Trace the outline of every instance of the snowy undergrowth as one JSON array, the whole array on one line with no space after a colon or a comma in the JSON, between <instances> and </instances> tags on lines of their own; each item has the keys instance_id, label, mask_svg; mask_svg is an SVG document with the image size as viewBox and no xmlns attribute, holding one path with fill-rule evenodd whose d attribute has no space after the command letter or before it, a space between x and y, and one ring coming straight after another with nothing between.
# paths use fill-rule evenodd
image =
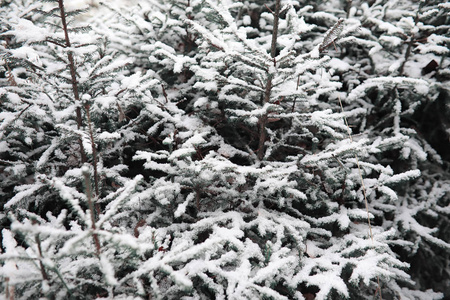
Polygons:
<instances>
[{"instance_id":1,"label":"snowy undergrowth","mask_svg":"<svg viewBox=\"0 0 450 300\"><path fill-rule=\"evenodd\" d=\"M448 231L449 177L446 162L413 124L421 105L446 98L448 37L446 6L436 2L380 1L373 3L300 3L296 1L272 1L264 5L256 1L151 1L98 3L90 0L87 12L73 11L82 1L66 4L61 0L43 4L37 1L14 1L0 8L5 20L2 31L0 139L0 189L3 225L1 262L2 296L17 299L47 298L52 299L148 299L368 299L381 296L385 299L440 299L445 291L449 248ZM432 267L439 276L433 286L419 271L429 275ZM426 257L430 268L413 260Z\"/></svg>"}]
</instances>

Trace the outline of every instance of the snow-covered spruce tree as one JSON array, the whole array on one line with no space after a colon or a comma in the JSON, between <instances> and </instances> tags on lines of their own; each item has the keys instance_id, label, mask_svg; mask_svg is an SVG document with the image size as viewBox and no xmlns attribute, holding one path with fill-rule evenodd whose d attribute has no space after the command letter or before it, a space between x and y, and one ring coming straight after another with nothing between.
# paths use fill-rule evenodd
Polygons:
<instances>
[{"instance_id":1,"label":"snow-covered spruce tree","mask_svg":"<svg viewBox=\"0 0 450 300\"><path fill-rule=\"evenodd\" d=\"M450 115L448 83L450 78L447 71L449 64L447 57L449 51L448 6L440 1L379 1L372 4L355 2L347 7L342 7L338 16L349 17L346 21L349 27L360 27L352 36L344 37L337 42L338 51L334 55L347 63L345 68L338 72L344 84L344 89L350 94L346 101L350 107L361 106L367 108L367 117L357 130L374 136L395 137L403 136L405 142L389 149L379 162L391 166L395 172L411 169L420 169L420 177L408 183L389 185L398 195L392 194L374 204L373 211L383 228L396 228L396 241L390 243L401 259L411 263L410 273L417 287L423 290L431 288L448 294L448 272L449 256L448 207L450 199L448 190L449 168L448 149L449 145L447 120ZM322 5L317 8L330 19L336 15L336 9L330 10L328 5ZM406 82L417 82L421 80L425 93L407 87ZM406 292L405 297L414 297ZM426 296L418 294L419 299ZM389 83L380 86L383 81Z\"/></svg>"},{"instance_id":2,"label":"snow-covered spruce tree","mask_svg":"<svg viewBox=\"0 0 450 300\"><path fill-rule=\"evenodd\" d=\"M154 248L152 243L141 246L132 235L133 219L120 213L124 203L132 197L142 177L128 178L121 175L127 173L123 152L124 146L139 136L134 124L139 121L132 110L152 100L150 92L153 83L150 74L125 77L121 71L129 62L107 50L101 38L93 33L87 25L73 25L81 11L65 11L63 0L48 3L15 4L2 8L2 15L7 20L2 37L4 41L2 60L8 76L7 84L0 89L2 111L0 122L2 130L1 160L8 165L2 171L2 176L9 178L2 194L3 208L11 223L8 229L2 229L3 245L1 276L3 298L30 299L43 296L50 299L81 299L127 293L119 279L140 259L142 251ZM10 189L14 185L14 194Z\"/></svg>"},{"instance_id":3,"label":"snow-covered spruce tree","mask_svg":"<svg viewBox=\"0 0 450 300\"><path fill-rule=\"evenodd\" d=\"M383 151L401 146L408 139L399 135L385 140L364 133L356 143L348 139L344 117L352 118L356 124L367 111L359 107L352 107L342 114L337 89L341 87L340 77L329 76L348 67L338 59L331 60L321 54L335 42L346 24L334 17L328 33L318 31L302 19L313 7L300 7L297 2L270 5L211 1L187 2L194 7L202 2L201 10L191 18L172 20L166 17L165 23L156 23L158 12L142 12L144 20L160 25L158 36L170 36L171 30L182 28L186 33L186 23L195 35L197 52L186 52L185 44L173 43L172 39L141 47L149 53L151 65L174 93L162 100L164 109L176 114L177 118L164 117L164 121L151 127L161 149L157 151L138 151L134 159L147 161L143 166L151 171L149 185L139 198L139 206L151 213L144 222L153 227L139 229L142 235L155 236L154 227L160 227L157 232L161 253L150 259L133 276L149 276L151 288L142 287L157 296L162 293L169 298L184 295L199 297L278 297L299 298L315 295L319 298L339 296L352 298L376 294L378 276L385 294L398 295L406 292L398 286L410 279L401 269L408 266L397 259L386 241L396 231L374 228L374 243L369 240L367 227L360 224L367 215L363 210L364 200L355 153L364 161L361 165L364 174L373 178L367 180L369 197L372 203L394 193L388 186L418 175L417 170L396 176L390 167L379 164ZM187 90L180 79L187 69L195 74L187 80L189 90L193 81L197 90L193 96L179 98L177 92ZM424 94L423 80L407 80L398 83L401 87L415 88ZM316 22L323 25L323 15L313 13ZM383 78L378 84L392 84ZM183 110L175 110L172 100ZM338 63L340 68L329 68ZM177 24L172 27L160 24Z\"/></svg>"},{"instance_id":4,"label":"snow-covered spruce tree","mask_svg":"<svg viewBox=\"0 0 450 300\"><path fill-rule=\"evenodd\" d=\"M296 240L292 245L310 257L301 257L286 275L280 268L274 281L268 278L259 282L279 289L283 286L292 293L292 298L299 289L303 294L314 293L319 298L332 297L333 293L343 296L354 296L371 292L354 289L361 280L370 291L370 280L377 281L377 275L389 277L390 268L394 269L401 266L382 239L378 241L379 258L389 269L385 273L375 264L369 274L357 267L378 256L367 239L367 229L351 225L350 219L357 220L363 216L358 208L363 206L363 193L360 188L354 153L359 152L366 156L380 151L386 142L372 142L363 139L353 144L347 138L344 117L357 116L364 111L357 108L345 114L340 114L338 99L325 96L340 86L327 72L327 57L319 58L320 54L340 28L340 21L310 50L298 41L314 28L305 24L300 15L305 11L288 4L282 8L277 2L271 11L262 13L260 22L270 33L257 38L246 39L246 25L238 28L225 3L217 5L213 3L207 8L217 21L219 29L212 32L208 31L209 26L193 23L193 28L201 34L204 42L202 46L208 54L195 74L204 79L197 86L208 91L217 91L217 104L224 118L221 128L241 128L251 133L247 135L239 133L233 146L248 153L246 163L253 167L247 175L247 191L243 191L244 201L258 213L265 212L266 217L260 216L256 219L258 226L255 233L260 245L276 245L277 239L268 240L269 236L266 231L257 230L275 214L274 223L290 224L283 220L283 216L294 217L306 221L311 229L303 229L302 241ZM364 166L370 170L378 167L367 162ZM320 284L324 278L328 278L327 285ZM278 261L275 255L272 262L275 267ZM347 279L341 277L344 272L349 274ZM391 277L402 276L400 271ZM310 249L321 249L317 253ZM290 233L285 227L285 235ZM281 12L286 16L279 18ZM339 259L332 259L335 254Z\"/></svg>"},{"instance_id":5,"label":"snow-covered spruce tree","mask_svg":"<svg viewBox=\"0 0 450 300\"><path fill-rule=\"evenodd\" d=\"M377 12L393 10L391 22L407 11L396 11L410 2L377 1L372 3L331 2L313 1L168 1L139 1L137 6L115 9L113 4L90 21L92 28L69 21L69 48L61 16L61 0L45 7L26 0L1 8L7 20L2 26L4 71L9 71L0 92L2 109L0 124L6 135L2 139L2 197L12 224L3 230L2 295L22 299L43 297L59 299L73 298L240 299L361 299L440 298L438 293L416 291L408 273L408 254L434 252L433 265L448 263L447 257L433 250L436 245L446 250L446 241L429 228L448 217L445 174L439 177L422 168L426 150L438 162L439 158L420 136L406 128L415 106L411 102L445 89L445 58L439 68L440 80L419 80L408 74L408 63L389 72L375 67L395 54L385 52L380 36L390 23L375 27L369 24L388 19ZM415 57L416 46L403 36L397 50L404 58L411 43L407 62ZM346 119L359 136L349 136ZM441 11L434 10L435 22L441 22ZM26 27L40 35L27 35ZM445 25L435 34L443 37ZM69 20L76 12L66 13ZM433 39L442 46L442 38Z\"/></svg>"}]
</instances>

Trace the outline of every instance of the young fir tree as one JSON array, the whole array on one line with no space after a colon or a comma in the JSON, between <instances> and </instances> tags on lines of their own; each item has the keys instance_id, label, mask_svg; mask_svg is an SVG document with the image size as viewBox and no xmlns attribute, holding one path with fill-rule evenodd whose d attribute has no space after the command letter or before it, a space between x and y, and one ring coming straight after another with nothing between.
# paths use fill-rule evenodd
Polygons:
<instances>
[{"instance_id":1,"label":"young fir tree","mask_svg":"<svg viewBox=\"0 0 450 300\"><path fill-rule=\"evenodd\" d=\"M438 178L428 166L446 165L425 139L407 127L422 99L435 100L445 93L445 14L446 4L421 3L411 15L410 2L336 3L323 2L273 1L140 1L136 7L118 8L111 4L99 10L101 17L90 20L91 26L77 25L77 12L63 12L64 3L60 0L48 6L19 2L0 8L7 21L2 25L4 85L0 91L2 108L0 126L6 132L0 141L2 165L2 200L11 223L3 232L2 264L3 296L25 299L43 297L59 299L71 298L244 299L356 299L377 297L385 299L438 299L442 294L415 290L431 287L427 281L412 273L422 286L414 287L406 261L430 251L436 255L431 262L445 279L448 243L444 238L448 201L445 172ZM440 55L440 63L422 80L411 74L411 62L429 60L430 51ZM393 64L390 57L403 56L401 64ZM435 27L429 42L419 35L431 33L431 26ZM427 151L434 161L424 162ZM441 223L442 229L431 229Z\"/></svg>"},{"instance_id":2,"label":"young fir tree","mask_svg":"<svg viewBox=\"0 0 450 300\"><path fill-rule=\"evenodd\" d=\"M399 183L391 184L391 188L396 191L397 195L392 194L374 205L384 228L397 228L396 241L392 246L402 259L411 263L410 274L420 289L431 288L448 292L448 272L446 266L449 260L448 217L447 208L450 200L447 186L449 178L447 151L443 149L448 147L448 125L449 107L445 104L448 100L448 62L448 5L437 1L382 1L370 5L366 3L354 3L346 8L347 22L361 27L353 36L344 37L337 43L339 48L336 54L343 58L349 65L360 68L358 73L348 67L341 75L351 94L356 92L360 95L358 101L368 109L366 121L359 128L378 136L402 136L407 140L398 148L390 149L383 158L382 164L388 164L396 171L411 169L418 169L421 173L417 181L401 185ZM427 93L419 93L415 90L399 85L420 78ZM379 82L388 80L390 84L380 87ZM318 9L328 10L325 4ZM404 297L414 297L406 293Z\"/></svg>"},{"instance_id":3,"label":"young fir tree","mask_svg":"<svg viewBox=\"0 0 450 300\"><path fill-rule=\"evenodd\" d=\"M320 80L316 79L316 87L307 76L301 77L308 69L306 62L297 70L285 67L282 77L271 79L278 73L270 74L272 45L271 41L268 37L273 37L273 28L270 24L273 19L269 13L261 15L269 22L257 29L245 25L252 25L251 9L255 9L255 5L230 5L231 14L227 15L225 7L210 1L197 15L201 21L187 17L184 23L190 25L197 36L199 51L186 55L182 47L170 40L168 44L157 43L153 46L144 46L142 50L150 50L150 61L162 63L167 69L158 68L159 74L181 73L182 68L187 65L196 75L194 88L198 89L197 95L192 98L185 109L197 115L216 129L218 136L208 138L213 142L208 145L203 134L196 147L176 151L177 155L182 153L183 157L172 155L173 147L179 147L180 142L175 142L172 135L163 141L169 146L168 152L160 151L156 155L150 152L139 152L135 158L147 160L145 167L154 171L166 171L167 177L164 181L159 177L156 189L153 184L146 194L155 198L157 205L163 204L161 199L172 200L174 204L166 200L166 213L174 212L175 217L189 218L193 214L198 217L198 211L205 210L204 216L209 216L207 211L215 210L214 218L218 209L232 210L241 210L247 214L250 222L254 222L250 213L260 213L269 206L277 206L276 213L284 212L286 198L306 198L299 183L289 180L298 170L294 168L283 172L283 161L287 167L299 157L287 161L289 154L301 152L305 155L305 136L298 134L300 127L322 127L326 138L343 138L333 131L333 127L346 131L342 115L337 115L332 119L331 111L326 116L307 114L298 116L292 113L296 110L312 111L329 108L340 112L337 96L331 104L321 103L315 107L308 102L307 108L297 108L295 104L301 103L301 99L310 96L311 100L320 99L320 95L333 90L333 84L329 85L327 92L326 76L321 75ZM302 55L295 61L294 45L298 35L294 39L294 43L289 43L289 37L277 37L289 46L278 61L294 64L316 57L316 62L307 61L309 68L314 70L328 59L319 60L316 52L322 52L338 38L337 31L341 31L341 21L334 17L337 25L327 34L321 33L322 43L310 48L313 52ZM384 193L392 195L392 191L389 187L393 182L417 176L418 172L414 171L395 177L390 181L386 179L374 181ZM335 190L340 192L332 199L339 203L347 192L346 185L347 170L343 171L335 166L337 175L340 171L344 182L334 179ZM382 144L378 139L373 147L373 154L389 148L398 147L407 140L401 137L395 137ZM321 182L331 181L336 174L330 174L328 178L323 175L311 193L315 196L320 189L316 187L323 185L324 193L328 197L333 194L333 186ZM283 28L282 24L280 31L285 30L290 34L289 29L296 28L296 35L306 28L299 20L295 24L295 10L286 15L286 23L294 23L291 28ZM392 175L392 168L383 168L373 163L365 163L366 173L377 171L382 177ZM204 289L199 292L204 294L206 289L216 291L219 287L204 276L194 285ZM311 209L310 213L315 217L320 213L331 215L334 211L318 201L311 201L317 206L322 205L322 207ZM168 195L167 190L159 187L160 182L169 182L182 182L181 188ZM418 80L405 80L403 86L414 86L423 93L426 90L420 87L425 82ZM332 155L325 155L325 159L332 160L337 166L348 158ZM288 275L279 270L281 280L271 284L280 290ZM264 157L266 153L273 155L277 154L275 173L269 169L271 157ZM160 20L150 13L146 13L144 17L165 29L167 28L154 20ZM285 85L279 84L278 97L271 94L276 92L276 87L272 87L272 80L277 80ZM174 82L175 91L186 91L186 87L180 82ZM340 215L336 214L331 218L318 224L322 227L324 222L334 224ZM353 180L348 180L348 184L351 188L359 178L357 172L353 171ZM263 230L263 239L257 243L265 252L268 247L263 246L266 232ZM229 178L234 170L240 170L238 180ZM348 116L356 116L365 112L355 108ZM200 232L207 236L200 238L207 244L211 232ZM271 130L269 123L273 123L284 120L286 123L279 122L275 127L277 132ZM290 214L306 218L295 208ZM329 295L330 287L325 287L320 295ZM212 147L206 156L202 153L205 146ZM170 84L173 80L170 76L160 75ZM194 191L181 197L177 195L183 192L183 188L188 191ZM173 21L166 19L167 24L181 24L179 20ZM192 55L199 62L199 66L193 65ZM354 272L353 282L358 281L358 272ZM191 238L194 245L199 242L195 235ZM283 106L292 115L283 115ZM195 160L185 155L187 153L194 153ZM309 82L305 87L298 88L302 82ZM239 194L231 193L230 188L237 190ZM358 214L350 212L353 218L358 218ZM311 285L308 281L296 285ZM394 284L391 289L401 292ZM348 203L351 209L359 206ZM179 102L178 106L184 108L185 104ZM270 138L278 142L267 143ZM247 231L243 228L239 228L245 235ZM172 237L174 243L178 243L176 237ZM192 253L196 259L200 253ZM314 133L308 132L312 140ZM310 159L315 163L321 159ZM341 65L341 70L346 67L345 63ZM306 42L303 46L315 44ZM235 26L240 25L241 33ZM321 87L312 91L306 88L316 88ZM310 180L302 185L310 185ZM265 217L257 222L265 222ZM207 276L217 278L217 274ZM191 259L188 255L183 261ZM277 214L278 221L283 219ZM314 132L318 137L322 133ZM169 168L169 162L175 169ZM192 247L183 243L183 247ZM250 12L244 19L245 12ZM254 239L254 232L249 234ZM192 146L185 143L181 146ZM212 273L209 269L203 272ZM351 197L356 197L348 191ZM261 295L258 290L255 295ZM188 236L185 232L183 239ZM388 80L381 80L389 84ZM360 293L359 289L353 293ZM334 87L339 87L339 82ZM289 84L294 87L289 89ZM243 264L234 262L235 265ZM181 28L174 25L173 28ZM150 197L148 203L152 203ZM171 249L162 248L167 251ZM258 41L260 36L262 41Z\"/></svg>"},{"instance_id":4,"label":"young fir tree","mask_svg":"<svg viewBox=\"0 0 450 300\"><path fill-rule=\"evenodd\" d=\"M7 229L2 229L4 253L0 257L5 263L2 269L3 295L9 298L25 299L41 297L60 299L92 297L96 294L113 297L116 289L123 293L118 277L123 276L123 270L133 266L146 246L142 248L131 234L132 220L120 213L123 204L131 198L142 177L129 178L122 176L129 167L123 163L123 145L136 138L133 119L127 115L128 109L152 98L135 92L135 85L149 91L152 84L149 75L125 77L121 71L129 62L108 51L103 46L102 40L86 25L72 25L82 10L67 11L62 0L48 4L26 3L22 6L15 4L2 8L2 14L8 18L8 25L2 36L5 40L2 58L7 71L8 85L1 89L2 109L2 136L1 160L11 166L1 170L15 184L12 192L9 181L2 187L12 195L2 205L11 222Z\"/></svg>"}]
</instances>

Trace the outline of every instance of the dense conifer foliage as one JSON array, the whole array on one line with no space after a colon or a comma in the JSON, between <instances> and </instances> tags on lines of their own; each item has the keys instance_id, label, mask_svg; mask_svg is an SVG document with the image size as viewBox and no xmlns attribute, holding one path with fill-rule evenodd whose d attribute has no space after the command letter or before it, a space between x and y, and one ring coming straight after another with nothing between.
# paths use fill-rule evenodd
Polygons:
<instances>
[{"instance_id":1,"label":"dense conifer foliage","mask_svg":"<svg viewBox=\"0 0 450 300\"><path fill-rule=\"evenodd\" d=\"M450 61L450 4L442 1L343 1L276 0L270 1L204 0L161 0L96 2L13 0L1 2L0 69L0 217L2 245L0 255L1 298L10 299L420 299L450 298L450 155Z\"/></svg>"}]
</instances>

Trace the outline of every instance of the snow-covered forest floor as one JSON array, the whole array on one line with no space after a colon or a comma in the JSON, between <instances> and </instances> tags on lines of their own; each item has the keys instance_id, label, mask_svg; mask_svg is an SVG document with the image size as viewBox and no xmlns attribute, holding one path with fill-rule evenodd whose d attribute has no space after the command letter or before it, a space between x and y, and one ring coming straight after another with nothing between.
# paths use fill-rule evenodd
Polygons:
<instances>
[{"instance_id":1,"label":"snow-covered forest floor","mask_svg":"<svg viewBox=\"0 0 450 300\"><path fill-rule=\"evenodd\" d=\"M1 237L0 266L0 299L441 299L450 298L450 2L431 0L338 0L324 1L296 0L116 0L112 1L82 0L4 0L0 2L0 212Z\"/></svg>"}]
</instances>

